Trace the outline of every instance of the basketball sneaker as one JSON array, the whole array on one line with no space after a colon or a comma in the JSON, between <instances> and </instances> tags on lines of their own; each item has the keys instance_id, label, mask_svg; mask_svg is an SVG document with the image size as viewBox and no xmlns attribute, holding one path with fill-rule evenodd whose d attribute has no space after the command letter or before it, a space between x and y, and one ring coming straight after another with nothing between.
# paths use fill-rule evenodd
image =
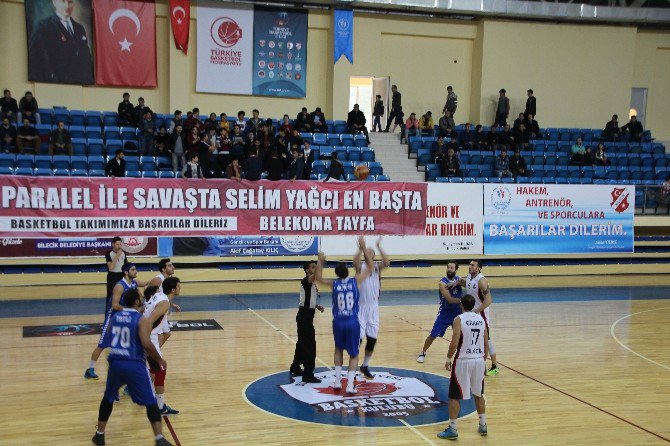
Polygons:
<instances>
[{"instance_id":1,"label":"basketball sneaker","mask_svg":"<svg viewBox=\"0 0 670 446\"><path fill-rule=\"evenodd\" d=\"M335 378L333 386L334 391L335 390L339 390L342 388L342 384L341 379Z\"/></svg>"},{"instance_id":2,"label":"basketball sneaker","mask_svg":"<svg viewBox=\"0 0 670 446\"><path fill-rule=\"evenodd\" d=\"M418 354L417 361L419 363L424 363L426 355L425 351L424 353L423 351L419 356Z\"/></svg>"},{"instance_id":3,"label":"basketball sneaker","mask_svg":"<svg viewBox=\"0 0 670 446\"><path fill-rule=\"evenodd\" d=\"M482 436L487 436L487 426L486 424L484 425L479 424L478 431L478 433Z\"/></svg>"},{"instance_id":4,"label":"basketball sneaker","mask_svg":"<svg viewBox=\"0 0 670 446\"><path fill-rule=\"evenodd\" d=\"M498 369L497 365L492 365L491 369L489 369L486 373L487 376L495 376L499 375L499 367Z\"/></svg>"},{"instance_id":5,"label":"basketball sneaker","mask_svg":"<svg viewBox=\"0 0 670 446\"><path fill-rule=\"evenodd\" d=\"M171 444L167 439L164 438L160 438L162 439L156 440L155 445L156 446L173 446L172 442Z\"/></svg>"},{"instance_id":6,"label":"basketball sneaker","mask_svg":"<svg viewBox=\"0 0 670 446\"><path fill-rule=\"evenodd\" d=\"M99 376L95 373L94 368L88 368L85 373L84 377L88 380L98 380L99 378Z\"/></svg>"},{"instance_id":7,"label":"basketball sneaker","mask_svg":"<svg viewBox=\"0 0 670 446\"><path fill-rule=\"evenodd\" d=\"M174 415L179 414L179 411L172 408L166 404L165 404L161 410L160 409L160 414L163 415Z\"/></svg>"},{"instance_id":8,"label":"basketball sneaker","mask_svg":"<svg viewBox=\"0 0 670 446\"><path fill-rule=\"evenodd\" d=\"M374 377L369 370L368 366L361 366L360 369L361 372L366 379L374 379Z\"/></svg>"},{"instance_id":9,"label":"basketball sneaker","mask_svg":"<svg viewBox=\"0 0 670 446\"><path fill-rule=\"evenodd\" d=\"M105 444L105 437L103 432L103 434L99 434L96 432L92 438L92 440L93 444L101 446L104 446Z\"/></svg>"},{"instance_id":10,"label":"basketball sneaker","mask_svg":"<svg viewBox=\"0 0 670 446\"><path fill-rule=\"evenodd\" d=\"M457 430L451 427L449 427L443 431L438 434L437 433L438 438L446 439L451 440L455 440L458 438L458 434Z\"/></svg>"},{"instance_id":11,"label":"basketball sneaker","mask_svg":"<svg viewBox=\"0 0 670 446\"><path fill-rule=\"evenodd\" d=\"M348 394L357 394L357 390L355 386L353 385L347 385L346 392Z\"/></svg>"}]
</instances>

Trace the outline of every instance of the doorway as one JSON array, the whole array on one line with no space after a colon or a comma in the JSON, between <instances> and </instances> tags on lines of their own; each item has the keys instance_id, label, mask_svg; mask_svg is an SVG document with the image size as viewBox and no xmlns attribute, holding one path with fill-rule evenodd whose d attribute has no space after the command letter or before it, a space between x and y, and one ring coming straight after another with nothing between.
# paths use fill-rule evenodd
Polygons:
<instances>
[{"instance_id":1,"label":"doorway","mask_svg":"<svg viewBox=\"0 0 670 446\"><path fill-rule=\"evenodd\" d=\"M629 116L636 115L639 122L644 126L645 124L646 107L647 97L647 88L632 88L631 93L631 98Z\"/></svg>"},{"instance_id":2,"label":"doorway","mask_svg":"<svg viewBox=\"0 0 670 446\"><path fill-rule=\"evenodd\" d=\"M349 111L353 109L354 104L359 104L359 108L364 114L366 118L366 124L369 130L372 131L374 102L376 95L380 95L385 107L384 114L381 118L382 127L385 127L387 115L389 111L388 97L390 88L390 77L359 76L350 76Z\"/></svg>"}]
</instances>

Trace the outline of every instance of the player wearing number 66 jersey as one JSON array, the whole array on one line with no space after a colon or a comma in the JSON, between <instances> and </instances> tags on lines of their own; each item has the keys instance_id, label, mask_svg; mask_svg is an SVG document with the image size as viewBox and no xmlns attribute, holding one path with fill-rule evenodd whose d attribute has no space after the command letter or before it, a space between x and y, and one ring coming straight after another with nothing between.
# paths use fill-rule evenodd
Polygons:
<instances>
[{"instance_id":1,"label":"player wearing number 66 jersey","mask_svg":"<svg viewBox=\"0 0 670 446\"><path fill-rule=\"evenodd\" d=\"M347 350L349 357L346 392L351 394L356 393L355 386L355 378L358 361L360 337L360 326L358 318L359 300L359 286L370 274L373 269L372 259L365 245L364 237L358 237L358 248L363 252L367 268L350 278L348 268L344 262L339 262L334 270L338 279L322 279L325 256L321 251L319 255L315 276L315 280L323 285L332 286L333 335L335 344L334 359L335 364L334 389L342 389L342 378L341 374L343 362L343 350Z\"/></svg>"}]
</instances>

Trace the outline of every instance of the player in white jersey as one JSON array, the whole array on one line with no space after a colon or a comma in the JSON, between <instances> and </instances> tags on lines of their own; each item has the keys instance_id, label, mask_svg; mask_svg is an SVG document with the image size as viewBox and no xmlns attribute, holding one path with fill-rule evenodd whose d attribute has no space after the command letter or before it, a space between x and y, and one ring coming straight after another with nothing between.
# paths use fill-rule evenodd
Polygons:
<instances>
[{"instance_id":1,"label":"player in white jersey","mask_svg":"<svg viewBox=\"0 0 670 446\"><path fill-rule=\"evenodd\" d=\"M149 286L155 286L160 290L163 282L166 278L173 276L176 269L169 258L165 258L160 260L158 264L159 272L149 283ZM160 347L164 344L170 336L170 329L168 319L169 310L164 318L158 333L159 337ZM180 313L181 309L177 304L170 301L170 308Z\"/></svg>"},{"instance_id":2,"label":"player in white jersey","mask_svg":"<svg viewBox=\"0 0 670 446\"><path fill-rule=\"evenodd\" d=\"M483 397L485 372L486 368L485 359L488 353L488 345L486 341L488 333L484 319L480 314L473 311L477 299L472 295L468 294L461 298L462 314L456 317L453 324L453 333L448 352L448 358L444 367L451 372L449 391L449 427L437 435L441 438L453 440L458 439L457 420L460 408L460 400L470 399L470 393L474 396L476 408L479 416L479 422L478 433L483 436L487 436L487 429L485 409L485 401Z\"/></svg>"},{"instance_id":3,"label":"player in white jersey","mask_svg":"<svg viewBox=\"0 0 670 446\"><path fill-rule=\"evenodd\" d=\"M381 236L377 241L376 245L382 258L382 262L374 262L374 266L368 278L362 282L360 289L360 295L359 322L361 330L361 343L366 337L365 353L363 362L360 368L361 373L368 379L373 379L374 377L369 370L369 363L377 340L379 328L379 304L381 273L382 270L390 265L390 260L381 248ZM361 256L363 253L359 247L353 259L353 265L357 274L368 269L365 263L361 264ZM374 261L375 253L373 248L367 248L368 254Z\"/></svg>"},{"instance_id":4,"label":"player in white jersey","mask_svg":"<svg viewBox=\"0 0 670 446\"><path fill-rule=\"evenodd\" d=\"M162 358L161 345L159 339L159 335L163 321L167 316L171 301L180 294L180 281L177 277L171 276L163 281L161 290L154 286L147 287L145 294L146 301L144 309L143 316L152 320L152 329L150 339ZM165 386L166 370L162 368L156 361L148 360L149 364L149 368L153 379L157 402L161 415L168 415L178 414L178 411L165 404Z\"/></svg>"}]
</instances>

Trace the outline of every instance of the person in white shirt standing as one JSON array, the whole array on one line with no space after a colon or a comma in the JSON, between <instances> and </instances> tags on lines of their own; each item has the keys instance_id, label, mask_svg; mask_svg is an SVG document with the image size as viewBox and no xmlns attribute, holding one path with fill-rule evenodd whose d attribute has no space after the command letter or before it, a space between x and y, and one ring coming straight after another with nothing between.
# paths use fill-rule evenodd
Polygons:
<instances>
[{"instance_id":1,"label":"person in white shirt standing","mask_svg":"<svg viewBox=\"0 0 670 446\"><path fill-rule=\"evenodd\" d=\"M379 302L381 279L381 271L390 265L390 260L381 248L381 236L377 241L376 245L382 258L382 262L374 262L373 270L364 282L362 282L360 289L360 301L359 322L361 330L361 343L366 337L365 354L360 370L367 380L375 377L369 372L369 363L377 340L379 328ZM353 259L353 265L357 275L368 267L365 263L361 264L361 255L364 253L359 249ZM369 257L374 260L375 252L373 248L368 248Z\"/></svg>"},{"instance_id":2,"label":"person in white shirt standing","mask_svg":"<svg viewBox=\"0 0 670 446\"><path fill-rule=\"evenodd\" d=\"M451 372L449 391L449 426L443 431L438 434L439 438L454 440L458 438L457 423L458 414L460 409L460 400L470 400L470 393L474 396L476 408L479 416L479 422L478 433L482 436L487 436L487 429L485 409L485 400L483 396L486 367L485 359L488 354L488 333L484 319L480 314L473 311L476 299L469 294L461 298L462 314L456 317L453 324L453 333L448 352L448 358L445 364L446 370Z\"/></svg>"}]
</instances>

